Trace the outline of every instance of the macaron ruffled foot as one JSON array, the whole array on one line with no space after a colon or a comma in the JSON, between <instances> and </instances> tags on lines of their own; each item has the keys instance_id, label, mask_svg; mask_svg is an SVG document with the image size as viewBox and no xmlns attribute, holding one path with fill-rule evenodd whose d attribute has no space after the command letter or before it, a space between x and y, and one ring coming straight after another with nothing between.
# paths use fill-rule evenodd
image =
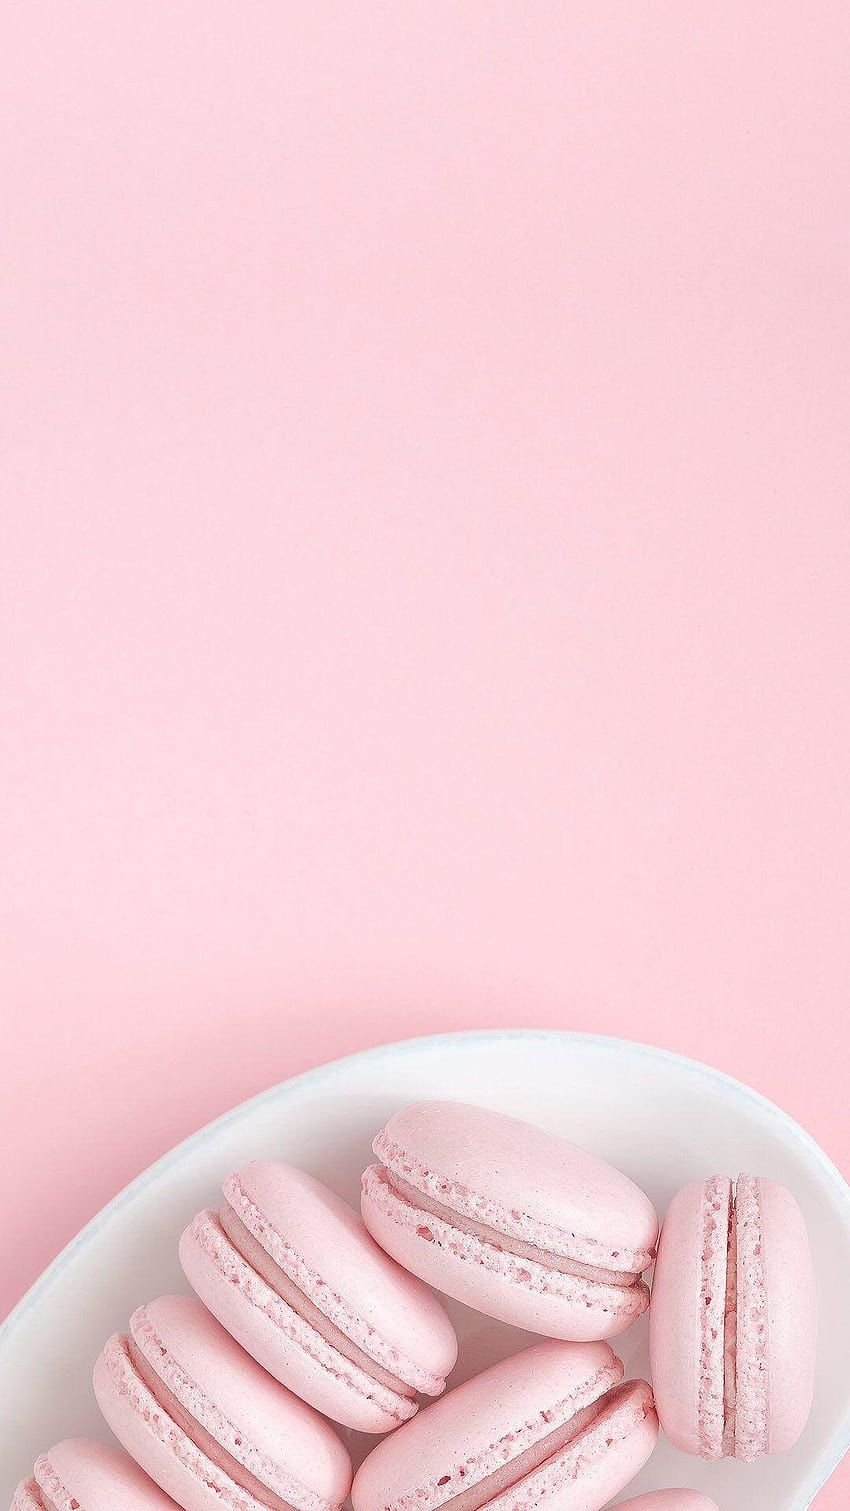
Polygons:
<instances>
[{"instance_id":1,"label":"macaron ruffled foot","mask_svg":"<svg viewBox=\"0 0 850 1511\"><path fill-rule=\"evenodd\" d=\"M356 1213L327 1187L293 1166L257 1161L227 1178L223 1187L224 1200L218 1211L202 1210L188 1226L180 1241L180 1260L190 1284L223 1326L274 1377L336 1422L371 1434L388 1432L416 1414L419 1395L440 1396L457 1355L457 1339L445 1311L427 1287L392 1260L375 1242Z\"/></svg>"},{"instance_id":2,"label":"macaron ruffled foot","mask_svg":"<svg viewBox=\"0 0 850 1511\"><path fill-rule=\"evenodd\" d=\"M123 1446L152 1479L186 1511L339 1511L350 1487L351 1467L348 1454L328 1422L273 1380L229 1336L194 1297L168 1296L136 1309L127 1334L114 1334L101 1352L94 1371L95 1394L104 1417Z\"/></svg>"},{"instance_id":3,"label":"macaron ruffled foot","mask_svg":"<svg viewBox=\"0 0 850 1511\"><path fill-rule=\"evenodd\" d=\"M651 1367L661 1425L676 1447L710 1460L731 1456L747 1462L792 1447L805 1427L813 1398L817 1326L814 1276L805 1225L798 1205L788 1189L766 1179L741 1174L736 1185L724 1175L688 1184L674 1198L663 1225L654 1279L650 1320Z\"/></svg>"},{"instance_id":4,"label":"macaron ruffled foot","mask_svg":"<svg viewBox=\"0 0 850 1511\"><path fill-rule=\"evenodd\" d=\"M175 1511L174 1504L140 1469L122 1450L99 1442L82 1439L68 1439L57 1444L36 1460L32 1476L20 1483L13 1494L11 1511L117 1511Z\"/></svg>"},{"instance_id":5,"label":"macaron ruffled foot","mask_svg":"<svg viewBox=\"0 0 850 1511\"><path fill-rule=\"evenodd\" d=\"M650 1294L640 1275L653 1262L658 1224L650 1199L621 1172L556 1135L484 1108L457 1103L430 1102L412 1105L393 1116L372 1144L378 1161L363 1173L361 1207L366 1225L383 1249L434 1287L492 1317L553 1338L590 1341L614 1336L634 1322L647 1308Z\"/></svg>"},{"instance_id":6,"label":"macaron ruffled foot","mask_svg":"<svg viewBox=\"0 0 850 1511\"><path fill-rule=\"evenodd\" d=\"M623 1366L606 1343L580 1344L546 1341L524 1350L467 1381L375 1448L357 1472L352 1489L354 1511L492 1511L506 1511L521 1506L524 1511L597 1511L630 1482L652 1453L659 1430L650 1387L644 1380L623 1382Z\"/></svg>"}]
</instances>

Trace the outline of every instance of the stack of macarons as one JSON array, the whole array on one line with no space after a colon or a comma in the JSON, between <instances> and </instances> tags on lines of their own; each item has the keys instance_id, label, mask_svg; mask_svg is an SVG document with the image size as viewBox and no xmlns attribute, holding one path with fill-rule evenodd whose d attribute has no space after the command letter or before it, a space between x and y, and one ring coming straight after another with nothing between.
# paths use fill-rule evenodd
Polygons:
<instances>
[{"instance_id":1,"label":"stack of macarons","mask_svg":"<svg viewBox=\"0 0 850 1511\"><path fill-rule=\"evenodd\" d=\"M792 1194L770 1181L747 1175L700 1180L676 1195L660 1234L651 1200L621 1172L551 1133L480 1107L431 1101L394 1114L373 1141L375 1160L362 1176L362 1218L312 1176L284 1164L256 1162L226 1177L221 1206L197 1213L180 1239L180 1260L195 1296L164 1296L142 1305L104 1347L93 1371L97 1402L124 1451L81 1440L62 1442L40 1458L15 1493L11 1511L173 1511L175 1503L186 1511L339 1511L350 1492L355 1511L596 1511L624 1490L653 1452L660 1424L679 1448L706 1458L752 1459L792 1446L806 1425L814 1382L815 1294L805 1225ZM454 1328L431 1287L489 1316L524 1328L541 1339L443 1395L458 1353ZM610 1343L649 1308L652 1382L628 1379ZM683 1489L659 1490L622 1504L618 1511L718 1511L705 1496ZM331 1422L361 1433L384 1435L352 1478L351 1458ZM643 1276L655 1264L652 1298Z\"/></svg>"}]
</instances>

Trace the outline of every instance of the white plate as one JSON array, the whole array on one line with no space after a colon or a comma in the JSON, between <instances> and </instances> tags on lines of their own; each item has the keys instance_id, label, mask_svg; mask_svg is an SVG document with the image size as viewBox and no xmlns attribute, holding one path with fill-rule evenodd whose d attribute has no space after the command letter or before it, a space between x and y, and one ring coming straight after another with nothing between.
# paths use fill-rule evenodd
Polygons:
<instances>
[{"instance_id":1,"label":"white plate","mask_svg":"<svg viewBox=\"0 0 850 1511\"><path fill-rule=\"evenodd\" d=\"M136 1304L166 1290L186 1288L175 1257L178 1234L195 1209L215 1200L222 1175L251 1158L273 1155L304 1166L355 1203L372 1136L393 1109L409 1101L437 1097L481 1103L541 1123L615 1163L647 1190L662 1213L675 1189L689 1179L717 1172L755 1171L787 1184L797 1194L810 1228L823 1319L815 1407L804 1438L792 1452L749 1467L730 1462L712 1465L681 1455L663 1440L633 1490L686 1484L709 1492L727 1511L803 1511L850 1444L850 1310L846 1302L850 1257L850 1190L818 1146L782 1112L750 1089L698 1063L631 1043L582 1035L520 1031L453 1035L404 1042L354 1056L283 1083L219 1119L154 1165L101 1212L49 1268L0 1329L0 1505L8 1504L15 1481L28 1471L37 1452L65 1435L106 1435L90 1390L90 1369L104 1337L124 1324ZM458 1379L522 1345L523 1335L451 1303L463 1347ZM633 1375L646 1371L646 1319L615 1342ZM360 1458L368 1440L348 1435L354 1454Z\"/></svg>"}]
</instances>

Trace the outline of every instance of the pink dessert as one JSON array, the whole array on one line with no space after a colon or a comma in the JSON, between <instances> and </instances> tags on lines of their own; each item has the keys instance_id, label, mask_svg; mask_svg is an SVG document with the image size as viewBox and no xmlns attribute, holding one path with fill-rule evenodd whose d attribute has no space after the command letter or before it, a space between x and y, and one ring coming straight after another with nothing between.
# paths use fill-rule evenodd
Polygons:
<instances>
[{"instance_id":1,"label":"pink dessert","mask_svg":"<svg viewBox=\"0 0 850 1511\"><path fill-rule=\"evenodd\" d=\"M649 1198L624 1175L601 1160L549 1132L489 1110L457 1103L428 1102L413 1105L394 1115L372 1144L378 1161L363 1173L362 1210L367 1227L384 1249L407 1268L442 1291L491 1316L551 1337L584 1341L611 1337L629 1326L648 1307L648 1289L639 1276L653 1261L658 1219Z\"/></svg>"},{"instance_id":2,"label":"pink dessert","mask_svg":"<svg viewBox=\"0 0 850 1511\"><path fill-rule=\"evenodd\" d=\"M302 1171L283 1164L257 1161L229 1177L223 1185L224 1202L218 1211L202 1210L185 1230L180 1243L180 1261L193 1288L226 1329L277 1379L334 1420L365 1432L387 1432L416 1414L419 1395L439 1396L457 1356L457 1339L445 1311L428 1288L393 1261L372 1239L355 1212L334 1193Z\"/></svg>"},{"instance_id":3,"label":"pink dessert","mask_svg":"<svg viewBox=\"0 0 850 1511\"><path fill-rule=\"evenodd\" d=\"M717 1504L705 1495L686 1489L667 1489L651 1492L618 1504L611 1511L719 1511Z\"/></svg>"},{"instance_id":4,"label":"pink dessert","mask_svg":"<svg viewBox=\"0 0 850 1511\"><path fill-rule=\"evenodd\" d=\"M10 1511L117 1511L175 1511L174 1504L138 1467L122 1450L95 1441L73 1439L60 1442L37 1459L32 1476L19 1484L13 1495Z\"/></svg>"},{"instance_id":5,"label":"pink dessert","mask_svg":"<svg viewBox=\"0 0 850 1511\"><path fill-rule=\"evenodd\" d=\"M732 1455L747 1462L794 1445L807 1422L813 1396L816 1343L816 1301L812 1263L804 1221L791 1192L771 1181L741 1174L735 1187L727 1177L718 1176L686 1186L675 1196L663 1225L654 1280L650 1324L652 1370L661 1425L677 1447L710 1460Z\"/></svg>"},{"instance_id":6,"label":"pink dessert","mask_svg":"<svg viewBox=\"0 0 850 1511\"><path fill-rule=\"evenodd\" d=\"M623 1382L623 1366L606 1343L574 1344L546 1340L490 1368L429 1407L372 1451L357 1473L352 1490L353 1511L481 1511L482 1507L531 1511L544 1504L547 1511L595 1511L626 1486L650 1456L657 1438L657 1420L649 1385L643 1381Z\"/></svg>"},{"instance_id":7,"label":"pink dessert","mask_svg":"<svg viewBox=\"0 0 850 1511\"><path fill-rule=\"evenodd\" d=\"M328 1422L268 1376L215 1321L195 1297L167 1296L136 1309L127 1334L114 1334L102 1351L94 1370L95 1394L106 1421L132 1457L186 1511L338 1511L348 1491L352 1471L347 1453Z\"/></svg>"}]
</instances>

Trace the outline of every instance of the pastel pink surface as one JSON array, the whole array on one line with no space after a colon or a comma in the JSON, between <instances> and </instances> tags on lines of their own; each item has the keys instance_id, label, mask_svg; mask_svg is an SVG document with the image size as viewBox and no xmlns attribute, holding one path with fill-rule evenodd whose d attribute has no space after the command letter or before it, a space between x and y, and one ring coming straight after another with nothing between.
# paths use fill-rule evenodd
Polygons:
<instances>
[{"instance_id":1,"label":"pastel pink surface","mask_svg":"<svg viewBox=\"0 0 850 1511\"><path fill-rule=\"evenodd\" d=\"M458 1352L454 1331L441 1305L422 1283L400 1268L375 1243L348 1204L304 1172L283 1164L256 1162L225 1181L224 1197L268 1255L282 1264L286 1275L338 1327L384 1369L428 1394L439 1395ZM180 1243L181 1263L196 1292L230 1333L279 1381L335 1420L362 1431L388 1431L415 1412L415 1401L376 1383L368 1372L342 1355L288 1305L234 1247L211 1213L203 1213L185 1230Z\"/></svg>"},{"instance_id":2,"label":"pastel pink surface","mask_svg":"<svg viewBox=\"0 0 850 1511\"><path fill-rule=\"evenodd\" d=\"M500 1362L421 1411L419 1415L373 1449L356 1474L352 1490L353 1511L403 1511L407 1508L436 1511L456 1496L474 1492L477 1483L496 1475L491 1504L500 1505L500 1493L511 1482L511 1458L529 1451L555 1427L622 1380L622 1366L606 1343L579 1344L545 1341ZM603 1435L603 1450L583 1464L576 1477L563 1484L545 1463L524 1488L524 1502L533 1507L541 1497L558 1511L595 1511L628 1483L652 1452L657 1435L657 1423L648 1386L634 1384L641 1406L638 1422L629 1420L627 1431Z\"/></svg>"},{"instance_id":3,"label":"pastel pink surface","mask_svg":"<svg viewBox=\"0 0 850 1511\"><path fill-rule=\"evenodd\" d=\"M761 1178L754 1183L758 1193L760 1224L745 1240L753 1249L762 1301L739 1288L737 1327L737 1401L738 1433L765 1441L761 1451L778 1452L794 1444L806 1424L813 1395L817 1332L817 1307L809 1244L802 1215L791 1193L775 1183ZM653 1380L661 1425L674 1444L687 1452L699 1453L705 1426L706 1361L700 1350L707 1304L704 1276L703 1182L697 1180L675 1195L662 1226L650 1314L650 1349ZM718 1284L725 1290L724 1265L717 1263L707 1297L716 1302ZM718 1364L722 1391L722 1310L716 1358L711 1365L715 1381ZM738 1267L749 1263L739 1222L738 1229Z\"/></svg>"},{"instance_id":4,"label":"pastel pink surface","mask_svg":"<svg viewBox=\"0 0 850 1511\"><path fill-rule=\"evenodd\" d=\"M617 1504L611 1511L719 1511L717 1504L710 1498L698 1492L685 1489L667 1489L649 1493Z\"/></svg>"},{"instance_id":5,"label":"pastel pink surface","mask_svg":"<svg viewBox=\"0 0 850 1511\"><path fill-rule=\"evenodd\" d=\"M818 1307L809 1243L803 1216L793 1195L779 1184L763 1179L759 1180L765 1277L768 1299L768 1333L767 1352L770 1363L770 1395L769 1414L771 1451L781 1451L796 1442L807 1420L814 1392L818 1326Z\"/></svg>"},{"instance_id":6,"label":"pastel pink surface","mask_svg":"<svg viewBox=\"0 0 850 1511\"><path fill-rule=\"evenodd\" d=\"M567 1245L562 1252L572 1252L571 1239L584 1246L576 1256L596 1265L614 1263L607 1250L649 1250L642 1268L648 1264L657 1239L658 1219L650 1199L625 1175L594 1155L539 1127L480 1106L436 1101L414 1104L394 1114L377 1140L397 1146L401 1160L409 1164L404 1176L415 1185L422 1167L434 1178L427 1189L446 1204L463 1203L467 1191L475 1204L471 1212L487 1221L492 1206L494 1221L518 1228L518 1236L547 1248L549 1228Z\"/></svg>"},{"instance_id":7,"label":"pastel pink surface","mask_svg":"<svg viewBox=\"0 0 850 1511\"><path fill-rule=\"evenodd\" d=\"M95 1367L95 1393L106 1420L130 1454L187 1511L212 1511L212 1507L257 1507L254 1496L242 1490L235 1491L226 1459L230 1455L295 1511L325 1511L342 1503L351 1480L348 1455L329 1424L265 1373L218 1324L195 1297L168 1296L139 1308L130 1321L130 1336L148 1364L180 1404L224 1452L208 1455L171 1424L168 1411L157 1403L126 1359L117 1336L106 1345Z\"/></svg>"},{"instance_id":8,"label":"pastel pink surface","mask_svg":"<svg viewBox=\"0 0 850 1511\"><path fill-rule=\"evenodd\" d=\"M3 1016L0 1206L15 1234L0 1273L3 1313L92 1215L155 1158L220 1112L276 1080L363 1047L419 1033L526 1025L636 1036L720 1066L779 1102L850 1171L845 1062L850 872L845 752L850 748L847 454L850 324L846 166L850 116L846 6L726 1L699 11L674 3L341 6L324 0L79 4L45 0L4 7L0 102L4 267L0 541L3 698L0 737L0 1012ZM818 1511L845 1511L850 1495L850 1465L817 1500Z\"/></svg>"},{"instance_id":9,"label":"pastel pink surface","mask_svg":"<svg viewBox=\"0 0 850 1511\"><path fill-rule=\"evenodd\" d=\"M70 1439L58 1443L37 1460L32 1481L38 1492L47 1497L54 1511L140 1511L175 1511L174 1504L138 1467L122 1450L90 1440ZM19 1486L12 1511L44 1511L39 1497Z\"/></svg>"},{"instance_id":10,"label":"pastel pink surface","mask_svg":"<svg viewBox=\"0 0 850 1511\"><path fill-rule=\"evenodd\" d=\"M662 1225L653 1280L653 1296L649 1314L652 1377L660 1419L667 1437L684 1452L698 1454L700 1438L700 1385L702 1377L700 1346L702 1323L702 1204L704 1181L691 1182L674 1196ZM725 1254L722 1277L725 1286Z\"/></svg>"},{"instance_id":11,"label":"pastel pink surface","mask_svg":"<svg viewBox=\"0 0 850 1511\"><path fill-rule=\"evenodd\" d=\"M647 1304L646 1287L601 1283L584 1275L563 1274L555 1265L513 1255L500 1235L588 1267L625 1272L644 1269L651 1261L658 1223L651 1202L625 1175L568 1142L541 1129L484 1108L455 1103L430 1102L413 1105L394 1115L373 1142L379 1165L365 1172L361 1204L365 1222L379 1243L397 1259L439 1289L495 1317L538 1332L567 1339L611 1337L639 1316ZM397 1177L410 1189L409 1197L399 1197L392 1183Z\"/></svg>"}]
</instances>

